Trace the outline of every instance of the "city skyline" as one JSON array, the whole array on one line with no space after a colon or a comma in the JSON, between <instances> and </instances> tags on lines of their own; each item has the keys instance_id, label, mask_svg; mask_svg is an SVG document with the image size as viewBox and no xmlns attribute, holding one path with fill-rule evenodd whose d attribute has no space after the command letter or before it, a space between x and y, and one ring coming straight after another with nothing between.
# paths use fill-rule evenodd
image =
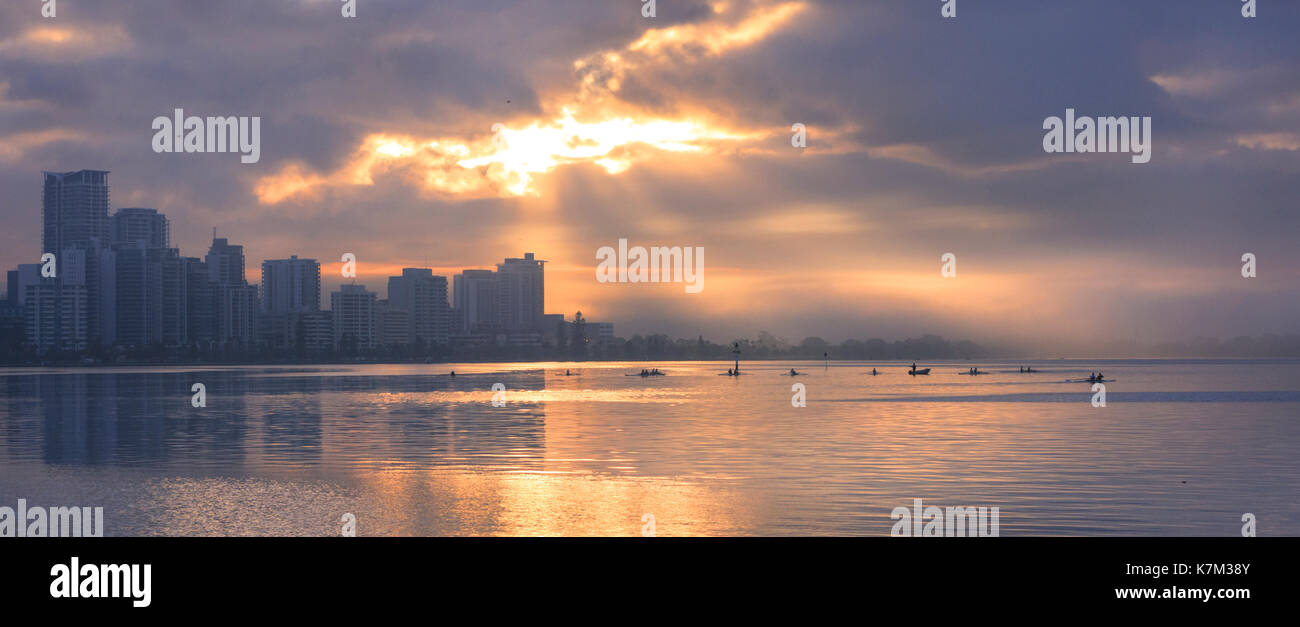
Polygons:
<instances>
[{"instance_id":1,"label":"city skyline","mask_svg":"<svg viewBox=\"0 0 1300 627\"><path fill-rule=\"evenodd\" d=\"M67 347L65 335L72 338L72 350L86 351L95 337L105 346L192 346L200 338L239 338L244 349L286 349L301 341L312 354L338 353L344 335L359 335L359 345L346 344L351 351L397 346L445 346L451 344L532 346L564 340L555 325L567 322L563 314L545 314L542 261L529 252L521 258L506 258L492 270L467 267L443 277L431 268L402 267L396 275L383 276L388 269L364 273L351 253L326 267L353 275L323 282L321 262L309 257L266 258L258 265L248 263L242 247L213 232L211 246L203 259L182 256L170 239L172 221L163 213L150 207L121 207L98 219L109 207L109 170L43 171L45 193L43 251L63 244L72 278L41 282L41 264L22 264L6 273L5 303L9 315L21 314L29 345ZM1292 354L1299 336L1266 333L1258 336L1240 335L1224 339L1200 337L1175 343L1126 346L1117 341L1099 348L1114 355L1136 355L1156 348L1166 354L1237 355ZM762 330L752 345L777 355L812 350ZM958 354L1027 354L1025 345L981 346L962 339ZM117 286L118 264L158 284L151 293L142 285ZM200 280L211 280L219 293L196 297L183 286L196 270ZM614 339L612 323L584 320L592 336L603 342ZM348 303L350 333L344 333L334 312L338 303ZM231 303L208 314L185 313L222 301ZM842 347L855 354L863 338L848 338ZM387 279L373 285L357 282L364 276ZM1284 342L1271 350L1263 346L1271 336ZM941 339L928 333L906 341ZM528 301L527 308L511 308L507 303ZM40 304L34 311L23 306L26 299ZM520 279L534 269L537 280ZM822 342L821 336L809 335L804 340ZM35 282L36 292L24 293Z\"/></svg>"},{"instance_id":2,"label":"city skyline","mask_svg":"<svg viewBox=\"0 0 1300 627\"><path fill-rule=\"evenodd\" d=\"M910 3L749 0L674 2L651 19L613 4L391 0L358 19L340 19L321 2L233 3L221 18L247 37L235 50L205 17L213 10L159 3L141 16L90 5L49 20L18 7L0 8L0 139L0 192L7 229L0 233L0 266L31 263L40 216L29 178L38 169L101 167L115 171L114 207L154 207L176 220L169 237L182 250L205 248L213 228L243 245L251 261L296 255L321 261L323 290L337 290L339 256L350 251L359 259L357 280L384 297L386 277L417 266L445 275L530 249L547 259L547 309L619 321L622 333L751 338L763 329L782 337L902 338L931 333L1068 353L1105 345L1300 333L1300 266L1293 255L1300 146L1293 32L1300 5L1276 2L1260 20L1203 2L1173 11L1113 0L1060 9L1015 2L986 7L949 21ZM695 295L661 285L606 284L595 281L596 251L620 241L707 248L707 288ZM155 153L151 121L180 109L194 116L258 116L262 144L257 163L243 163L237 155ZM1046 153L1043 122L1074 111L1081 119L1150 118L1146 163L1134 163L1127 154ZM1098 44L1089 33L1101 33L1099 56L1080 64L1078 52ZM1256 278L1239 275L1246 252L1259 260ZM958 258L956 278L939 275L946 252ZM795 125L806 130L806 148L790 144ZM350 41L347 47L322 49L320 41ZM1187 32L1204 42L1187 52ZM162 32L190 42L180 50Z\"/></svg>"},{"instance_id":3,"label":"city skyline","mask_svg":"<svg viewBox=\"0 0 1300 627\"><path fill-rule=\"evenodd\" d=\"M461 343L541 347L547 340L565 336L563 314L545 315L544 262L528 252L521 258L504 258L495 271L475 270L455 275L456 284L470 276L477 288L459 295L468 314L459 316L447 278L427 268L405 268L389 278L384 300L356 280L356 257L345 253L342 275L354 279L329 292L329 309L323 307L321 265L316 259L296 256L261 261L259 283L249 283L250 267L242 246L214 233L205 257L185 257L170 241L171 221L166 214L147 207L124 207L111 212L109 170L43 171L41 263L21 264L7 272L3 317L7 343L14 341L10 329L19 327L22 344L40 355L65 351L95 353L107 347L162 347L248 351L296 349L300 354L353 354L385 347L413 347L412 357L423 358L436 348ZM608 323L592 323L600 338L610 334Z\"/></svg>"}]
</instances>

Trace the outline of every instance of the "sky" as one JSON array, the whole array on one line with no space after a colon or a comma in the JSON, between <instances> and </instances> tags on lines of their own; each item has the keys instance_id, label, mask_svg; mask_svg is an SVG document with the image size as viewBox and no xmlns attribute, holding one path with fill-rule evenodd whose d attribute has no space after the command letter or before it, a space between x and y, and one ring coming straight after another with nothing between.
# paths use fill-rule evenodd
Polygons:
<instances>
[{"instance_id":1,"label":"sky","mask_svg":"<svg viewBox=\"0 0 1300 627\"><path fill-rule=\"evenodd\" d=\"M326 291L339 285L341 255L356 254L358 279L383 297L387 276L417 265L447 275L533 252L546 263L546 311L614 323L617 335L660 333L725 341L766 331L791 339L899 338L924 334L1053 347L1300 332L1300 45L1300 2L1258 0L1257 18L1243 18L1235 0L1047 2L958 0L956 18L941 17L942 0L657 0L652 19L637 0L357 0L357 18L343 18L337 0L58 1L55 18L41 17L39 0L0 6L0 268L39 260L41 170L110 169L111 206L156 208L170 218L173 242L186 256L204 256L213 232L245 247L250 282L260 281L260 260L295 255L320 259ZM193 116L261 116L260 161L244 165L236 154L155 153L151 122L178 107ZM679 284L598 283L596 251L621 239L632 245L703 247L705 288L690 294ZM1080 115L1151 117L1152 161L1135 165L1127 154L1048 154L1043 148L1045 118ZM940 276L944 253L956 255L956 277ZM1243 279L1241 256L1257 258L1257 277ZM793 124L806 127L806 148L792 146Z\"/></svg>"}]
</instances>

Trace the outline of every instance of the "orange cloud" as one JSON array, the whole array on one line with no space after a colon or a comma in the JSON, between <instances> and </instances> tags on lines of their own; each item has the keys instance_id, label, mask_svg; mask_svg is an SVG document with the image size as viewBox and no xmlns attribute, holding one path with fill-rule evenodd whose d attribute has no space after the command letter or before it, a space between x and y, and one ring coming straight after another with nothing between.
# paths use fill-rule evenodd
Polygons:
<instances>
[{"instance_id":1,"label":"orange cloud","mask_svg":"<svg viewBox=\"0 0 1300 627\"><path fill-rule=\"evenodd\" d=\"M801 2L788 2L776 5L769 10L757 12L734 25L711 22L672 26L660 29L650 29L628 47L629 51L647 53L655 56L666 51L689 52L700 49L714 55L721 54L731 49L750 45L765 38L805 9L807 5ZM715 15L723 15L726 11L726 4L720 3L713 6Z\"/></svg>"},{"instance_id":2,"label":"orange cloud","mask_svg":"<svg viewBox=\"0 0 1300 627\"><path fill-rule=\"evenodd\" d=\"M1292 132L1278 132L1237 136L1235 140L1238 145L1256 150L1287 150L1291 151L1300 150L1300 134Z\"/></svg>"},{"instance_id":3,"label":"orange cloud","mask_svg":"<svg viewBox=\"0 0 1300 627\"><path fill-rule=\"evenodd\" d=\"M85 133L69 129L53 128L40 131L22 132L0 137L0 160L13 162L22 159L25 153L30 150L51 143L61 141L84 141L88 138Z\"/></svg>"},{"instance_id":4,"label":"orange cloud","mask_svg":"<svg viewBox=\"0 0 1300 627\"><path fill-rule=\"evenodd\" d=\"M494 125L491 136L422 138L389 133L367 135L345 166L332 173L315 173L299 162L286 165L280 172L258 180L253 191L262 204L276 204L297 196L312 197L328 187L371 185L380 173L396 173L427 192L459 197L514 197L538 194L534 178L565 164L591 163L613 176L654 155L676 152L716 152L761 141L774 131L733 128L705 110L670 117L650 115L620 104L604 102L603 91L617 91L624 71L646 61L664 61L667 53L697 51L715 55L762 40L807 6L799 1L758 8L735 22L722 19L728 7L716 4L714 21L649 30L622 51L601 53L574 63L579 82L576 92L563 93L548 109L559 113L518 126Z\"/></svg>"},{"instance_id":5,"label":"orange cloud","mask_svg":"<svg viewBox=\"0 0 1300 627\"><path fill-rule=\"evenodd\" d=\"M105 56L117 53L131 46L132 41L129 35L120 25L110 24L91 27L39 26L27 29L12 37L0 40L0 57L40 58L46 60L72 61Z\"/></svg>"}]
</instances>

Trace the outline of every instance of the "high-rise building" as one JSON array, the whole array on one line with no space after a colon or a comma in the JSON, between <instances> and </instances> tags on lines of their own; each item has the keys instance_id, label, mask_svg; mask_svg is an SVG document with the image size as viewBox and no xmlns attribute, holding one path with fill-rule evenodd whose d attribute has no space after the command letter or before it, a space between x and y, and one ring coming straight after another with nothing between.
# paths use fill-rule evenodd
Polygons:
<instances>
[{"instance_id":1,"label":"high-rise building","mask_svg":"<svg viewBox=\"0 0 1300 627\"><path fill-rule=\"evenodd\" d=\"M25 338L28 345L41 353L58 349L59 331L59 315L56 289L52 278L47 280L25 286L24 291Z\"/></svg>"},{"instance_id":2,"label":"high-rise building","mask_svg":"<svg viewBox=\"0 0 1300 627\"><path fill-rule=\"evenodd\" d=\"M25 342L25 329L26 325L24 308L17 305L16 301L11 301L7 298L0 302L0 354L20 351L22 346Z\"/></svg>"},{"instance_id":3,"label":"high-rise building","mask_svg":"<svg viewBox=\"0 0 1300 627\"><path fill-rule=\"evenodd\" d=\"M503 263L497 265L497 277L500 296L500 319L505 330L540 330L543 324L544 302L544 261L535 259L533 253L525 253L524 258L506 258Z\"/></svg>"},{"instance_id":4,"label":"high-rise building","mask_svg":"<svg viewBox=\"0 0 1300 627\"><path fill-rule=\"evenodd\" d=\"M408 311L394 308L388 300L378 300L375 309L375 341L377 346L407 345L412 343L410 316Z\"/></svg>"},{"instance_id":5,"label":"high-rise building","mask_svg":"<svg viewBox=\"0 0 1300 627\"><path fill-rule=\"evenodd\" d=\"M19 277L20 269L8 270L6 276L6 289L7 293L6 300L12 305L20 305L21 294Z\"/></svg>"},{"instance_id":6,"label":"high-rise building","mask_svg":"<svg viewBox=\"0 0 1300 627\"><path fill-rule=\"evenodd\" d=\"M331 351L334 347L333 324L332 312L324 311L309 312L290 314L293 332L293 346L300 348L306 353L322 353Z\"/></svg>"},{"instance_id":7,"label":"high-rise building","mask_svg":"<svg viewBox=\"0 0 1300 627\"><path fill-rule=\"evenodd\" d=\"M145 246L138 240L133 244L118 244L113 247L113 285L115 320L114 338L116 343L132 346L162 345L175 346L188 344L188 299L187 288L188 278L185 265L177 249Z\"/></svg>"},{"instance_id":8,"label":"high-rise building","mask_svg":"<svg viewBox=\"0 0 1300 627\"><path fill-rule=\"evenodd\" d=\"M586 335L595 343L600 344L607 344L613 341L614 337L614 332L613 323L587 321L585 324L587 331Z\"/></svg>"},{"instance_id":9,"label":"high-rise building","mask_svg":"<svg viewBox=\"0 0 1300 627\"><path fill-rule=\"evenodd\" d=\"M243 285L245 281L245 259L242 245L230 245L227 238L214 238L205 260L211 280L222 285Z\"/></svg>"},{"instance_id":10,"label":"high-rise building","mask_svg":"<svg viewBox=\"0 0 1300 627\"><path fill-rule=\"evenodd\" d=\"M298 312L320 311L320 264L314 259L300 259L292 255L290 259L265 260L262 265L262 301L263 311L272 315Z\"/></svg>"},{"instance_id":11,"label":"high-rise building","mask_svg":"<svg viewBox=\"0 0 1300 627\"><path fill-rule=\"evenodd\" d=\"M213 296L215 313L213 317L217 342L233 347L249 347L257 341L259 330L258 287L247 283L244 277L245 260L242 246L229 244L227 238L215 238L205 260Z\"/></svg>"},{"instance_id":12,"label":"high-rise building","mask_svg":"<svg viewBox=\"0 0 1300 627\"><path fill-rule=\"evenodd\" d=\"M364 285L341 285L339 291L331 292L331 307L333 319L334 348L347 352L352 350L373 348L375 344L374 321L374 312L377 294L367 291Z\"/></svg>"},{"instance_id":13,"label":"high-rise building","mask_svg":"<svg viewBox=\"0 0 1300 627\"><path fill-rule=\"evenodd\" d=\"M57 341L57 310L54 303L56 294L53 279L43 279L48 284L43 291L31 289L42 285L41 264L20 264L15 270L9 271L7 288L13 303L15 303L23 318L25 344L34 347L41 351L53 349ZM28 310L27 305L29 293L34 297L49 298L49 303L43 303L38 311ZM44 327L36 328L44 322ZM45 321L47 315L49 320Z\"/></svg>"},{"instance_id":14,"label":"high-rise building","mask_svg":"<svg viewBox=\"0 0 1300 627\"><path fill-rule=\"evenodd\" d=\"M147 248L169 248L169 221L164 215L151 208L119 208L110 219L111 243L116 245L127 244L133 245L140 244Z\"/></svg>"},{"instance_id":15,"label":"high-rise building","mask_svg":"<svg viewBox=\"0 0 1300 627\"><path fill-rule=\"evenodd\" d=\"M150 264L159 274L154 284L160 289L161 328L160 339L164 346L183 346L189 344L188 329L188 276L185 263L178 250L174 248L150 248Z\"/></svg>"},{"instance_id":16,"label":"high-rise building","mask_svg":"<svg viewBox=\"0 0 1300 627\"><path fill-rule=\"evenodd\" d=\"M70 172L43 172L42 219L42 252L55 254L55 275L52 280L54 307L40 309L42 316L54 315L53 338L43 331L29 328L28 336L41 344L41 350L84 346L90 338L100 338L102 280L100 268L101 254L109 239L109 192L107 178L109 171L81 170ZM66 286L69 302L62 302ZM40 317L38 322L44 324L50 318ZM48 296L48 289L42 288L43 297Z\"/></svg>"},{"instance_id":17,"label":"high-rise building","mask_svg":"<svg viewBox=\"0 0 1300 627\"><path fill-rule=\"evenodd\" d=\"M544 341L556 344L563 338L567 343L568 339L568 323L565 322L563 314L543 314L542 332Z\"/></svg>"},{"instance_id":18,"label":"high-rise building","mask_svg":"<svg viewBox=\"0 0 1300 627\"><path fill-rule=\"evenodd\" d=\"M455 329L458 334L466 335L474 333L491 332L501 328L501 309L499 305L501 296L497 274L490 270L465 270L453 277L453 303L456 323Z\"/></svg>"},{"instance_id":19,"label":"high-rise building","mask_svg":"<svg viewBox=\"0 0 1300 627\"><path fill-rule=\"evenodd\" d=\"M102 244L108 242L108 219L109 195L107 179L108 171L83 170L63 173L43 172L44 180L42 211L43 219L42 252L59 254L72 243L96 240Z\"/></svg>"},{"instance_id":20,"label":"high-rise building","mask_svg":"<svg viewBox=\"0 0 1300 627\"><path fill-rule=\"evenodd\" d=\"M92 308L97 309L96 324L91 336L98 336L103 343L131 346L163 345L174 346L188 344L188 273L178 250L169 247L169 222L164 215L151 208L120 208L109 219L111 245L104 251L87 250L87 259L97 261L86 265L87 271L95 275L89 295Z\"/></svg>"},{"instance_id":21,"label":"high-rise building","mask_svg":"<svg viewBox=\"0 0 1300 627\"><path fill-rule=\"evenodd\" d=\"M451 313L447 298L447 282L445 277L433 275L430 268L403 268L401 276L389 277L388 299L390 308L409 312L411 343L446 344L450 334Z\"/></svg>"},{"instance_id":22,"label":"high-rise building","mask_svg":"<svg viewBox=\"0 0 1300 627\"><path fill-rule=\"evenodd\" d=\"M53 350L79 351L88 348L88 332L86 324L88 320L86 290L84 285L68 284L58 287L54 279L50 278L26 287L24 312L25 316L25 334L27 343L41 353Z\"/></svg>"},{"instance_id":23,"label":"high-rise building","mask_svg":"<svg viewBox=\"0 0 1300 627\"><path fill-rule=\"evenodd\" d=\"M25 291L27 286L39 283L41 279L41 264L19 264L16 269L8 272L8 282L7 287L10 300L20 306L25 305Z\"/></svg>"},{"instance_id":24,"label":"high-rise building","mask_svg":"<svg viewBox=\"0 0 1300 627\"><path fill-rule=\"evenodd\" d=\"M219 340L231 347L248 348L255 344L258 337L260 309L257 286L245 284L241 286L221 286L217 292L217 316Z\"/></svg>"},{"instance_id":25,"label":"high-rise building","mask_svg":"<svg viewBox=\"0 0 1300 627\"><path fill-rule=\"evenodd\" d=\"M188 343L203 346L209 346L217 340L215 290L205 261L192 257L183 257L182 262L186 276L186 324Z\"/></svg>"},{"instance_id":26,"label":"high-rise building","mask_svg":"<svg viewBox=\"0 0 1300 627\"><path fill-rule=\"evenodd\" d=\"M104 285L105 279L103 266L108 249L97 240L70 242L57 259L57 276L56 285L59 290L70 282L85 288L85 310L77 309L79 315L86 316L85 320L61 322L60 324L70 324L84 325L91 341L97 340L104 345L104 330L101 325L104 309L112 300L112 293L107 293Z\"/></svg>"}]
</instances>

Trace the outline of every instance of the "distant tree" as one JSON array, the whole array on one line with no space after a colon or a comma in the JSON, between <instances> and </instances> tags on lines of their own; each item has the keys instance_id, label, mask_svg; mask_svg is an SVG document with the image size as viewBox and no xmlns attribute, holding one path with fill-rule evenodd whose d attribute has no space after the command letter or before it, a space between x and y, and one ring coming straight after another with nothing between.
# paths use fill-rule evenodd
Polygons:
<instances>
[{"instance_id":1,"label":"distant tree","mask_svg":"<svg viewBox=\"0 0 1300 627\"><path fill-rule=\"evenodd\" d=\"M753 343L755 348L760 354L776 353L783 352L789 348L789 343L783 338L777 337L766 331L760 331L758 339Z\"/></svg>"},{"instance_id":2,"label":"distant tree","mask_svg":"<svg viewBox=\"0 0 1300 627\"><path fill-rule=\"evenodd\" d=\"M826 341L819 337L807 337L800 343L799 347L801 356L808 358L821 358L829 349L829 345Z\"/></svg>"}]
</instances>

